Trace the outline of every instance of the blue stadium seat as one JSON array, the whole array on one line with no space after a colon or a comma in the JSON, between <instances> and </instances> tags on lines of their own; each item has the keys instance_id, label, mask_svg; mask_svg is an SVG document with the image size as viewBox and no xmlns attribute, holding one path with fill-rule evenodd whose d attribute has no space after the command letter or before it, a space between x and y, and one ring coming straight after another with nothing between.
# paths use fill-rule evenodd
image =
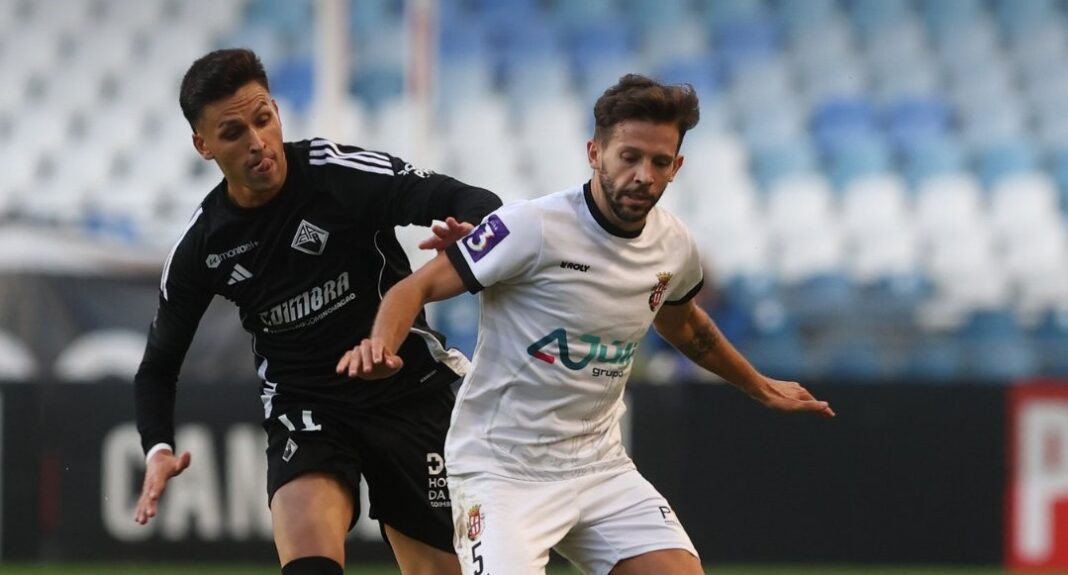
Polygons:
<instances>
[{"instance_id":1,"label":"blue stadium seat","mask_svg":"<svg viewBox=\"0 0 1068 575\"><path fill-rule=\"evenodd\" d=\"M782 333L776 335L754 338L740 344L739 349L756 368L766 375L777 378L790 380L801 379L809 372L807 356L800 336L795 333Z\"/></svg>"},{"instance_id":2,"label":"blue stadium seat","mask_svg":"<svg viewBox=\"0 0 1068 575\"><path fill-rule=\"evenodd\" d=\"M1001 28L1007 36L1025 35L1039 26L1042 22L1052 19L1063 18L1063 14L1058 13L1058 9L1054 0L1029 0L1025 1L1005 0L994 0L996 17Z\"/></svg>"},{"instance_id":3,"label":"blue stadium seat","mask_svg":"<svg viewBox=\"0 0 1068 575\"><path fill-rule=\"evenodd\" d=\"M964 374L964 355L961 345L957 339L948 336L933 334L925 334L916 338L909 351L905 373L908 381L918 383L951 383L960 381Z\"/></svg>"},{"instance_id":4,"label":"blue stadium seat","mask_svg":"<svg viewBox=\"0 0 1068 575\"><path fill-rule=\"evenodd\" d=\"M799 174L810 173L817 170L819 165L816 152L805 138L799 138L775 143L755 150L752 164L755 177L761 188L767 190L777 181L781 178Z\"/></svg>"},{"instance_id":5,"label":"blue stadium seat","mask_svg":"<svg viewBox=\"0 0 1068 575\"><path fill-rule=\"evenodd\" d=\"M1025 337L1015 336L991 341L977 342L966 347L966 375L974 381L1009 384L1018 382L1036 373L1040 366L1038 355Z\"/></svg>"},{"instance_id":6,"label":"blue stadium seat","mask_svg":"<svg viewBox=\"0 0 1068 575\"><path fill-rule=\"evenodd\" d=\"M951 113L947 104L939 98L935 97L924 98L915 97L901 99L891 103L886 110L885 119L887 134L894 149L901 150L907 147L908 143L920 139L928 139L944 136L950 128Z\"/></svg>"},{"instance_id":7,"label":"blue stadium seat","mask_svg":"<svg viewBox=\"0 0 1068 575\"><path fill-rule=\"evenodd\" d=\"M780 38L778 29L769 20L752 20L727 22L715 26L713 36L716 53L726 68L728 75L731 75L740 68L752 62L774 57L780 50Z\"/></svg>"},{"instance_id":8,"label":"blue stadium seat","mask_svg":"<svg viewBox=\"0 0 1068 575\"><path fill-rule=\"evenodd\" d=\"M934 290L930 278L918 272L880 278L872 284L858 288L857 316L865 321L872 321L883 325L896 324L902 327L913 328L915 320L914 315L919 306L930 297Z\"/></svg>"},{"instance_id":9,"label":"blue stadium seat","mask_svg":"<svg viewBox=\"0 0 1068 575\"><path fill-rule=\"evenodd\" d=\"M980 382L1009 383L1035 373L1039 366L1038 358L1013 314L1007 310L980 310L972 313L958 331L965 353L965 370L968 378Z\"/></svg>"},{"instance_id":10,"label":"blue stadium seat","mask_svg":"<svg viewBox=\"0 0 1068 575\"><path fill-rule=\"evenodd\" d=\"M977 160L976 171L985 188L989 189L1002 179L1011 175L1034 171L1038 166L1037 154L1032 145L1024 139L997 143L979 151Z\"/></svg>"},{"instance_id":11,"label":"blue stadium seat","mask_svg":"<svg viewBox=\"0 0 1068 575\"><path fill-rule=\"evenodd\" d=\"M938 35L948 27L955 26L979 16L985 11L983 0L923 0L920 5L920 11L927 26L933 34Z\"/></svg>"},{"instance_id":12,"label":"blue stadium seat","mask_svg":"<svg viewBox=\"0 0 1068 575\"><path fill-rule=\"evenodd\" d=\"M779 0L774 3L777 17L781 27L788 33L795 33L805 30L819 30L835 17L837 9L834 0Z\"/></svg>"},{"instance_id":13,"label":"blue stadium seat","mask_svg":"<svg viewBox=\"0 0 1068 575\"><path fill-rule=\"evenodd\" d=\"M360 38L363 34L387 24L395 24L403 18L404 0L349 0L350 33L352 38ZM455 21L459 18L450 18L459 8L459 0L440 0L438 6L438 15L443 23Z\"/></svg>"},{"instance_id":14,"label":"blue stadium seat","mask_svg":"<svg viewBox=\"0 0 1068 575\"><path fill-rule=\"evenodd\" d=\"M890 150L880 135L876 133L868 133L860 132L840 141L829 153L829 159L831 180L836 190L842 191L854 181L859 178L870 175L884 174L892 170L892 160Z\"/></svg>"},{"instance_id":15,"label":"blue stadium seat","mask_svg":"<svg viewBox=\"0 0 1068 575\"><path fill-rule=\"evenodd\" d=\"M849 16L855 27L861 35L865 35L873 29L908 17L912 14L909 0L852 0L849 4Z\"/></svg>"},{"instance_id":16,"label":"blue stadium seat","mask_svg":"<svg viewBox=\"0 0 1068 575\"><path fill-rule=\"evenodd\" d=\"M483 97L494 89L496 81L492 64L488 59L472 58L458 58L447 60L442 63L438 73L438 83L436 92L437 104L440 110L447 114L467 102Z\"/></svg>"},{"instance_id":17,"label":"blue stadium seat","mask_svg":"<svg viewBox=\"0 0 1068 575\"><path fill-rule=\"evenodd\" d=\"M814 138L821 152L830 153L839 149L851 146L854 138L873 134L879 128L876 113L871 102L864 98L837 98L818 103L814 108L810 122Z\"/></svg>"},{"instance_id":18,"label":"blue stadium seat","mask_svg":"<svg viewBox=\"0 0 1068 575\"><path fill-rule=\"evenodd\" d=\"M484 14L513 14L524 17L536 14L540 11L539 0L468 0L473 11Z\"/></svg>"},{"instance_id":19,"label":"blue stadium seat","mask_svg":"<svg viewBox=\"0 0 1068 575\"><path fill-rule=\"evenodd\" d=\"M570 98L573 87L570 68L565 56L561 53L527 60L526 65L512 67L504 71L501 77L503 84L503 90L509 101L518 111L529 109L535 104L546 99Z\"/></svg>"},{"instance_id":20,"label":"blue stadium seat","mask_svg":"<svg viewBox=\"0 0 1068 575\"><path fill-rule=\"evenodd\" d=\"M245 22L252 25L265 24L278 31L304 33L311 28L312 16L312 6L308 0L252 0L245 8Z\"/></svg>"},{"instance_id":21,"label":"blue stadium seat","mask_svg":"<svg viewBox=\"0 0 1068 575\"><path fill-rule=\"evenodd\" d=\"M610 18L591 22L579 29L571 31L567 34L566 43L576 71L582 77L594 67L608 60L622 60L632 57L636 44L635 34L627 21L617 18Z\"/></svg>"},{"instance_id":22,"label":"blue stadium seat","mask_svg":"<svg viewBox=\"0 0 1068 575\"><path fill-rule=\"evenodd\" d=\"M1052 311L1045 312L1040 321L1030 332L1031 341L1039 356L1041 364L1040 373L1044 375L1064 377L1068 375L1068 320L1068 313Z\"/></svg>"},{"instance_id":23,"label":"blue stadium seat","mask_svg":"<svg viewBox=\"0 0 1068 575\"><path fill-rule=\"evenodd\" d=\"M807 327L823 328L850 316L854 311L854 307L857 301L856 291L847 274L830 272L816 275L787 288L784 300L798 323L803 329Z\"/></svg>"},{"instance_id":24,"label":"blue stadium seat","mask_svg":"<svg viewBox=\"0 0 1068 575\"><path fill-rule=\"evenodd\" d=\"M607 19L617 18L623 10L621 3L616 0L553 0L549 5L550 15L560 28L565 32L571 32L580 30L589 23Z\"/></svg>"},{"instance_id":25,"label":"blue stadium seat","mask_svg":"<svg viewBox=\"0 0 1068 575\"><path fill-rule=\"evenodd\" d=\"M940 137L925 137L902 141L900 145L900 151L903 171L906 179L911 189L916 189L926 180L931 177L945 174L961 172L965 167L965 155L960 145L953 139L952 135L948 134Z\"/></svg>"},{"instance_id":26,"label":"blue stadium seat","mask_svg":"<svg viewBox=\"0 0 1068 575\"><path fill-rule=\"evenodd\" d=\"M699 16L691 11L691 3L687 0L626 0L624 14L636 29L657 28L690 19Z\"/></svg>"},{"instance_id":27,"label":"blue stadium seat","mask_svg":"<svg viewBox=\"0 0 1068 575\"><path fill-rule=\"evenodd\" d=\"M794 104L785 100L781 105L762 108L755 106L741 114L738 127L745 142L754 153L758 154L769 149L778 149L788 144L804 142L805 148L812 148L807 139L804 120Z\"/></svg>"},{"instance_id":28,"label":"blue stadium seat","mask_svg":"<svg viewBox=\"0 0 1068 575\"><path fill-rule=\"evenodd\" d=\"M890 373L890 360L887 356L886 347L869 334L861 332L849 334L842 338L837 338L824 344L817 353L821 366L822 376L833 381L844 383L869 383L884 380Z\"/></svg>"},{"instance_id":29,"label":"blue stadium seat","mask_svg":"<svg viewBox=\"0 0 1068 575\"><path fill-rule=\"evenodd\" d=\"M269 72L272 94L278 97L286 99L296 111L303 113L307 112L311 106L315 96L314 67L310 58L297 58L285 62Z\"/></svg>"},{"instance_id":30,"label":"blue stadium seat","mask_svg":"<svg viewBox=\"0 0 1068 575\"><path fill-rule=\"evenodd\" d=\"M705 2L705 14L706 20L711 26L716 27L728 23L760 20L766 17L764 0L718 0L714 2Z\"/></svg>"},{"instance_id":31,"label":"blue stadium seat","mask_svg":"<svg viewBox=\"0 0 1068 575\"><path fill-rule=\"evenodd\" d=\"M441 62L445 63L455 59L470 59L475 58L485 61L489 61L492 55L492 51L490 35L482 21L477 19L470 19L461 27L442 27L438 39L438 55Z\"/></svg>"},{"instance_id":32,"label":"blue stadium seat","mask_svg":"<svg viewBox=\"0 0 1068 575\"><path fill-rule=\"evenodd\" d=\"M719 93L723 79L723 71L718 61L709 54L685 58L679 58L663 63L656 67L655 76L663 82L674 84L680 84L687 83L693 86L702 100L714 98Z\"/></svg>"},{"instance_id":33,"label":"blue stadium seat","mask_svg":"<svg viewBox=\"0 0 1068 575\"><path fill-rule=\"evenodd\" d=\"M359 99L372 108L376 107L390 100L396 99L403 93L404 85L404 79L401 71L391 67L364 67L352 78L349 91Z\"/></svg>"},{"instance_id":34,"label":"blue stadium seat","mask_svg":"<svg viewBox=\"0 0 1068 575\"><path fill-rule=\"evenodd\" d=\"M534 65L539 61L550 58L562 52L562 42L555 27L538 15L530 15L522 19L499 21L493 26L491 36L500 74L506 76L517 70Z\"/></svg>"},{"instance_id":35,"label":"blue stadium seat","mask_svg":"<svg viewBox=\"0 0 1068 575\"><path fill-rule=\"evenodd\" d=\"M791 320L780 302L767 299L753 309L753 336L737 343L740 350L754 365L758 370L772 377L787 378L791 379L803 377L808 371L808 362L801 336L796 325Z\"/></svg>"},{"instance_id":36,"label":"blue stadium seat","mask_svg":"<svg viewBox=\"0 0 1068 575\"><path fill-rule=\"evenodd\" d=\"M254 50L266 69L272 69L286 59L285 48L282 44L280 36L269 26L265 24L246 24L219 39L220 46L241 46Z\"/></svg>"},{"instance_id":37,"label":"blue stadium seat","mask_svg":"<svg viewBox=\"0 0 1068 575\"><path fill-rule=\"evenodd\" d=\"M781 287L777 278L768 274L753 274L751 275L738 275L731 278L723 288L726 299L747 309L753 310L762 302L773 300L777 301ZM780 327L784 318L775 317L758 323L770 325L769 330L774 330Z\"/></svg>"},{"instance_id":38,"label":"blue stadium seat","mask_svg":"<svg viewBox=\"0 0 1068 575\"><path fill-rule=\"evenodd\" d=\"M1061 209L1068 215L1068 145L1054 150L1050 155L1052 174L1057 184L1060 200Z\"/></svg>"}]
</instances>

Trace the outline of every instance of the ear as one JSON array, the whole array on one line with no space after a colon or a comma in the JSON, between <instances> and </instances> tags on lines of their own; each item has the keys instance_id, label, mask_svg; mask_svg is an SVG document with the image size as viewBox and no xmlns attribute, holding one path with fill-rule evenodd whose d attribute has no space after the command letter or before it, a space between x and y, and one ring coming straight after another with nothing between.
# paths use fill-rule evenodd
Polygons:
<instances>
[{"instance_id":1,"label":"ear","mask_svg":"<svg viewBox=\"0 0 1068 575\"><path fill-rule=\"evenodd\" d=\"M587 142L587 153L589 166L595 171L599 169L601 162L601 151L596 139L592 139Z\"/></svg>"},{"instance_id":2,"label":"ear","mask_svg":"<svg viewBox=\"0 0 1068 575\"><path fill-rule=\"evenodd\" d=\"M199 155L206 160L213 160L215 156L213 152L207 148L203 138L199 133L195 132L192 135L193 144Z\"/></svg>"},{"instance_id":3,"label":"ear","mask_svg":"<svg viewBox=\"0 0 1068 575\"><path fill-rule=\"evenodd\" d=\"M672 172L668 179L669 182L673 181L678 172L681 168L684 162L684 156L678 155L674 158L673 163Z\"/></svg>"}]
</instances>

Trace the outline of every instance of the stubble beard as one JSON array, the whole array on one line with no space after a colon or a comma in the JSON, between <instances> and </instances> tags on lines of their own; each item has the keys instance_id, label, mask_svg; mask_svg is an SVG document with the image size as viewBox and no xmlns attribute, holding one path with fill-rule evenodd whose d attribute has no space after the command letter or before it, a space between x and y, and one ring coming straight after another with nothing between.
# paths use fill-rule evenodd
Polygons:
<instances>
[{"instance_id":1,"label":"stubble beard","mask_svg":"<svg viewBox=\"0 0 1068 575\"><path fill-rule=\"evenodd\" d=\"M618 219L625 222L632 223L642 221L656 204L660 198L654 197L647 190L642 194L653 199L647 208L634 208L626 206L623 201L624 194L617 190L610 178L607 176L603 164L598 174L602 190L609 208Z\"/></svg>"}]
</instances>

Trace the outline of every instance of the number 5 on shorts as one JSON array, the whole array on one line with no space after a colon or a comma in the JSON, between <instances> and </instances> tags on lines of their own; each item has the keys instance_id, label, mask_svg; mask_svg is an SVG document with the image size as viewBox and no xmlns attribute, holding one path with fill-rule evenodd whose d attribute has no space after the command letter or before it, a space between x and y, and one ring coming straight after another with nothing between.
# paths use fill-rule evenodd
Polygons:
<instances>
[{"instance_id":1,"label":"number 5 on shorts","mask_svg":"<svg viewBox=\"0 0 1068 575\"><path fill-rule=\"evenodd\" d=\"M472 547L472 560L475 564L475 568L474 575L483 575L484 567L483 557L479 554L478 549L481 544L481 541L477 541Z\"/></svg>"}]
</instances>

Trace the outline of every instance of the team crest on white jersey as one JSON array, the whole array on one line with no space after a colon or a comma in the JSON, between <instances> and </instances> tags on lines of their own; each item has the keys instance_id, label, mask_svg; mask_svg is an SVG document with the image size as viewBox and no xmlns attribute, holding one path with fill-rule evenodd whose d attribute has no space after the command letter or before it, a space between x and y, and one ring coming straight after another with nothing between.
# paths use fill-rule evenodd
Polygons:
<instances>
[{"instance_id":1,"label":"team crest on white jersey","mask_svg":"<svg viewBox=\"0 0 1068 575\"><path fill-rule=\"evenodd\" d=\"M312 255L322 255L329 235L327 231L302 219L290 246L299 251Z\"/></svg>"},{"instance_id":2,"label":"team crest on white jersey","mask_svg":"<svg viewBox=\"0 0 1068 575\"><path fill-rule=\"evenodd\" d=\"M483 530L485 517L480 504L476 504L469 509L467 515L467 536L469 540L474 541L479 538Z\"/></svg>"},{"instance_id":3,"label":"team crest on white jersey","mask_svg":"<svg viewBox=\"0 0 1068 575\"><path fill-rule=\"evenodd\" d=\"M658 282L652 289L648 300L650 311L656 311L662 302L664 294L673 275L671 272L661 272L657 274Z\"/></svg>"}]
</instances>

